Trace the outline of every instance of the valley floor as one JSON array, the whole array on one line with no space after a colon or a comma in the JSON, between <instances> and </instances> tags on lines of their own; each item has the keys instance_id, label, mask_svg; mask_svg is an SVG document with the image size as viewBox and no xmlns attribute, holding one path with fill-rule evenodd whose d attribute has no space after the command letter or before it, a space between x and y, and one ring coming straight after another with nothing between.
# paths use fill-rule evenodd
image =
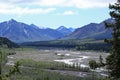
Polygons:
<instances>
[{"instance_id":1,"label":"valley floor","mask_svg":"<svg viewBox=\"0 0 120 80\"><path fill-rule=\"evenodd\" d=\"M15 62L22 59L31 59L35 61L40 61L55 62L60 62L70 65L80 65L82 67L89 67L88 64L88 63L90 60L94 60L99 61L99 57L101 54L104 59L105 62L105 59L108 55L108 53L101 52L87 51L77 51L67 50L49 49L39 50L41 49L30 49L32 50L28 49L30 50L15 50L16 54L14 55L7 56L8 58L7 66L8 65L14 65ZM46 71L59 72L60 74L67 75L71 75L73 76L84 77L92 74L89 71L88 73L86 72L71 71L57 70L48 70ZM95 72L99 71L97 72L101 72L102 71L98 70ZM101 75L106 76L106 75L101 73Z\"/></svg>"},{"instance_id":2,"label":"valley floor","mask_svg":"<svg viewBox=\"0 0 120 80\"><path fill-rule=\"evenodd\" d=\"M85 65L88 65L89 60L94 60L99 61L99 56L101 55L104 59L105 61L105 58L110 54L108 53L101 52L87 51L80 51L64 50L44 50L34 49L36 50L32 49L34 50L22 50L24 51L20 50L16 50L15 52L17 53L14 55L12 55L8 56L9 61L8 59L8 61L14 62L14 61L22 59L31 59L37 61L50 61L50 62L52 61L63 62L68 64L77 63Z\"/></svg>"}]
</instances>

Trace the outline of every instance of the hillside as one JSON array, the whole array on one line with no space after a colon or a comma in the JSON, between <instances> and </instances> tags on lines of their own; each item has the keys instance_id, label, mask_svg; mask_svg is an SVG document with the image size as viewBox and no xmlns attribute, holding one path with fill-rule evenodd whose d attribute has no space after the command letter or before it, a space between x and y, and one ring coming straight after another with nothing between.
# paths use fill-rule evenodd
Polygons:
<instances>
[{"instance_id":1,"label":"hillside","mask_svg":"<svg viewBox=\"0 0 120 80\"><path fill-rule=\"evenodd\" d=\"M57 40L47 41L43 41L29 42L23 43L20 45L25 46L33 46L39 48L40 47L44 48L45 46L45 50L47 48L51 49L49 48L53 48L54 50L54 48L69 49L84 50L88 50L103 51L109 51L110 49L110 47L111 45L107 43L104 43L104 40L89 39L78 39L80 40L77 39L75 40Z\"/></svg>"},{"instance_id":2,"label":"hillside","mask_svg":"<svg viewBox=\"0 0 120 80\"><path fill-rule=\"evenodd\" d=\"M6 38L2 37L0 37L0 46L8 45L6 46L9 48L15 48L19 47L19 45L13 42Z\"/></svg>"}]
</instances>

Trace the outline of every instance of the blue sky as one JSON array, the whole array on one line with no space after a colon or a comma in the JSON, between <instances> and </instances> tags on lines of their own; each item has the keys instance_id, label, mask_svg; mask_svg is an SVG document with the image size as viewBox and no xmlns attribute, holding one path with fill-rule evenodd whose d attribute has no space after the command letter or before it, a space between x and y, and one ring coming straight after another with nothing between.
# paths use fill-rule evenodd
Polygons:
<instances>
[{"instance_id":1,"label":"blue sky","mask_svg":"<svg viewBox=\"0 0 120 80\"><path fill-rule=\"evenodd\" d=\"M11 19L14 19L20 22L23 22L29 24L34 24L40 27L47 27L54 28L54 29L60 26L63 26L77 28L83 26L92 22L98 23L110 17L108 13L109 13L109 8L108 10L109 3L115 3L116 0L0 0L0 22L7 21Z\"/></svg>"}]
</instances>

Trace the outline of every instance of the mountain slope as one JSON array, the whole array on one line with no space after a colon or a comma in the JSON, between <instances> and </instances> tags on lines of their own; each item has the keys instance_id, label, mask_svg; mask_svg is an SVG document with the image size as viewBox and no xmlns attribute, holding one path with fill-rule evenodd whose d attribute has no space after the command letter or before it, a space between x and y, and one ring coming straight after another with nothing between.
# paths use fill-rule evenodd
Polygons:
<instances>
[{"instance_id":1,"label":"mountain slope","mask_svg":"<svg viewBox=\"0 0 120 80\"><path fill-rule=\"evenodd\" d=\"M64 36L63 34L53 29L49 28L42 28L44 29L40 28L39 29L39 33L43 35L42 36L47 40L51 40L60 38ZM31 25L32 27L37 28L38 28L38 27L34 25L35 26ZM45 37L46 37L47 38L45 38Z\"/></svg>"},{"instance_id":2,"label":"mountain slope","mask_svg":"<svg viewBox=\"0 0 120 80\"><path fill-rule=\"evenodd\" d=\"M65 36L68 35L73 32L73 29L71 28L66 28L65 26L61 26L56 29L56 30L60 32Z\"/></svg>"},{"instance_id":3,"label":"mountain slope","mask_svg":"<svg viewBox=\"0 0 120 80\"><path fill-rule=\"evenodd\" d=\"M11 40L15 42L20 42L35 41L50 40L56 39L63 36L63 34L57 31L52 29L47 29L49 28L45 29L41 29L36 26L32 24L33 25L28 25L24 23L18 22L12 19L9 21L8 21L0 23L0 36L2 37L6 37Z\"/></svg>"},{"instance_id":4,"label":"mountain slope","mask_svg":"<svg viewBox=\"0 0 120 80\"><path fill-rule=\"evenodd\" d=\"M77 29L72 33L66 37L62 39L80 39L91 38L98 39L111 38L112 37L111 32L111 30L109 29L105 29L104 21L102 22L98 24L96 23L91 23L82 27ZM109 19L105 20L105 21L110 22L111 22L111 19Z\"/></svg>"}]
</instances>

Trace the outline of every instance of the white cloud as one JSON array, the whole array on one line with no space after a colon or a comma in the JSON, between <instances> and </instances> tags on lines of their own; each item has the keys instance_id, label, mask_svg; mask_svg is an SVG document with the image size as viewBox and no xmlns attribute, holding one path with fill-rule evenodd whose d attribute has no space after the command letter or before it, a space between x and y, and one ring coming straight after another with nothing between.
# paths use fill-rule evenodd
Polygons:
<instances>
[{"instance_id":1,"label":"white cloud","mask_svg":"<svg viewBox=\"0 0 120 80\"><path fill-rule=\"evenodd\" d=\"M36 4L43 6L60 6L67 1L65 0L41 0Z\"/></svg>"},{"instance_id":2,"label":"white cloud","mask_svg":"<svg viewBox=\"0 0 120 80\"><path fill-rule=\"evenodd\" d=\"M0 3L4 3L13 4L23 4L30 3L39 2L41 0L28 0L30 1L26 0L0 0Z\"/></svg>"},{"instance_id":3,"label":"white cloud","mask_svg":"<svg viewBox=\"0 0 120 80\"><path fill-rule=\"evenodd\" d=\"M66 11L61 15L77 15L77 12L70 11Z\"/></svg>"},{"instance_id":4,"label":"white cloud","mask_svg":"<svg viewBox=\"0 0 120 80\"><path fill-rule=\"evenodd\" d=\"M13 8L15 6L11 5L7 6L9 5L7 4L0 4L0 9L4 9Z\"/></svg>"},{"instance_id":5,"label":"white cloud","mask_svg":"<svg viewBox=\"0 0 120 80\"><path fill-rule=\"evenodd\" d=\"M0 14L15 14L19 15L26 14L46 14L51 12L57 9L54 8L32 8L26 7L24 8L12 5L7 6L9 5L4 5L0 4Z\"/></svg>"},{"instance_id":6,"label":"white cloud","mask_svg":"<svg viewBox=\"0 0 120 80\"><path fill-rule=\"evenodd\" d=\"M0 3L4 3L19 4L27 4L32 5L47 6L55 6L60 7L61 6L66 7L70 7L85 8L91 8L100 7L104 7L108 6L109 3L112 3L116 1L117 0L28 0L30 1L26 0L0 0Z\"/></svg>"},{"instance_id":7,"label":"white cloud","mask_svg":"<svg viewBox=\"0 0 120 80\"><path fill-rule=\"evenodd\" d=\"M112 3L116 1L117 0L28 0L30 1L26 0L0 0L0 14L21 14L19 15L26 14L46 14L54 11L54 9L55 11L58 6L59 7L65 8L68 7L73 8L71 7L78 8L84 8L82 9L87 8L87 9L89 8L93 8L104 7L108 7L109 3ZM67 11L62 14L67 15L72 15L76 14L75 12L71 11ZM31 8L31 6L33 7L34 6L38 6L35 8ZM41 7L47 7L45 8L39 8ZM56 7L56 8L50 8L52 7Z\"/></svg>"},{"instance_id":8,"label":"white cloud","mask_svg":"<svg viewBox=\"0 0 120 80\"><path fill-rule=\"evenodd\" d=\"M46 6L51 7L49 6L63 7L70 7L85 8L91 8L104 7L108 7L109 3L112 3L117 1L115 0L28 0L30 1L26 0L0 0L0 4L1 3L7 4L6 3L17 5L19 4L26 5L33 5Z\"/></svg>"},{"instance_id":9,"label":"white cloud","mask_svg":"<svg viewBox=\"0 0 120 80\"><path fill-rule=\"evenodd\" d=\"M87 8L87 9L90 8L97 8L104 7L108 7L109 3L114 3L116 1L114 0L70 0L64 4L62 5L65 6L71 7L84 8L84 9Z\"/></svg>"}]
</instances>

